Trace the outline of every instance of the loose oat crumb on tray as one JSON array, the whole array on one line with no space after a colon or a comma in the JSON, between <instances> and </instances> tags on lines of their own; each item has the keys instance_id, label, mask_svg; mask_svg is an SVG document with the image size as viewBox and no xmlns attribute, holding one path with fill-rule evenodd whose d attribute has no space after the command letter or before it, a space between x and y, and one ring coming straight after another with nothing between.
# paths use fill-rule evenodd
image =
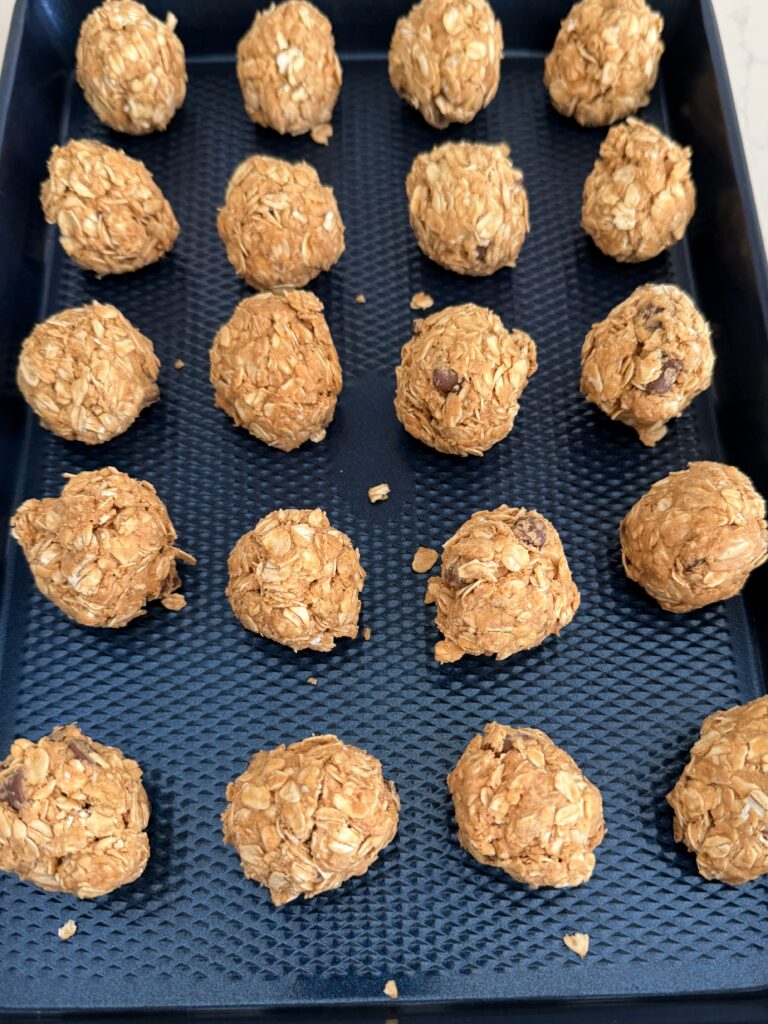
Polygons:
<instances>
[{"instance_id":1,"label":"loose oat crumb on tray","mask_svg":"<svg viewBox=\"0 0 768 1024\"><path fill-rule=\"evenodd\" d=\"M372 635L372 631L370 627L366 626L363 630L363 637L365 641L369 641Z\"/></svg>"},{"instance_id":2,"label":"loose oat crumb on tray","mask_svg":"<svg viewBox=\"0 0 768 1024\"><path fill-rule=\"evenodd\" d=\"M425 573L432 569L439 557L438 553L435 549L420 546L414 555L411 565L414 572L419 573Z\"/></svg>"},{"instance_id":3,"label":"loose oat crumb on tray","mask_svg":"<svg viewBox=\"0 0 768 1024\"><path fill-rule=\"evenodd\" d=\"M161 603L166 610L177 611L182 610L187 604L186 598L181 593L173 593L161 599Z\"/></svg>"},{"instance_id":4,"label":"loose oat crumb on tray","mask_svg":"<svg viewBox=\"0 0 768 1024\"><path fill-rule=\"evenodd\" d=\"M427 293L419 291L413 294L410 301L410 308L417 311L429 309L434 305L434 299Z\"/></svg>"},{"instance_id":5,"label":"loose oat crumb on tray","mask_svg":"<svg viewBox=\"0 0 768 1024\"><path fill-rule=\"evenodd\" d=\"M389 998L394 1000L398 998L398 988L396 983L393 979L389 979L386 983L383 989L384 994L388 996Z\"/></svg>"},{"instance_id":6,"label":"loose oat crumb on tray","mask_svg":"<svg viewBox=\"0 0 768 1024\"><path fill-rule=\"evenodd\" d=\"M316 686L318 682L317 678L313 676L309 676L306 681L307 683L308 684L312 686Z\"/></svg>"},{"instance_id":7,"label":"loose oat crumb on tray","mask_svg":"<svg viewBox=\"0 0 768 1024\"><path fill-rule=\"evenodd\" d=\"M386 483L381 483L368 489L368 498L371 503L376 503L386 501L390 494L390 486Z\"/></svg>"},{"instance_id":8,"label":"loose oat crumb on tray","mask_svg":"<svg viewBox=\"0 0 768 1024\"><path fill-rule=\"evenodd\" d=\"M585 933L572 933L563 936L563 942L570 950L582 958L586 956L589 950L590 936Z\"/></svg>"},{"instance_id":9,"label":"loose oat crumb on tray","mask_svg":"<svg viewBox=\"0 0 768 1024\"><path fill-rule=\"evenodd\" d=\"M174 364L175 369L179 370L185 367L185 362L181 359L177 359Z\"/></svg>"},{"instance_id":10,"label":"loose oat crumb on tray","mask_svg":"<svg viewBox=\"0 0 768 1024\"><path fill-rule=\"evenodd\" d=\"M362 293L360 293L355 296L355 301L359 304L365 304L367 300L365 295Z\"/></svg>"},{"instance_id":11,"label":"loose oat crumb on tray","mask_svg":"<svg viewBox=\"0 0 768 1024\"><path fill-rule=\"evenodd\" d=\"M72 919L68 919L63 925L58 928L57 933L60 940L65 941L72 937L76 934L77 930L76 922Z\"/></svg>"}]
</instances>

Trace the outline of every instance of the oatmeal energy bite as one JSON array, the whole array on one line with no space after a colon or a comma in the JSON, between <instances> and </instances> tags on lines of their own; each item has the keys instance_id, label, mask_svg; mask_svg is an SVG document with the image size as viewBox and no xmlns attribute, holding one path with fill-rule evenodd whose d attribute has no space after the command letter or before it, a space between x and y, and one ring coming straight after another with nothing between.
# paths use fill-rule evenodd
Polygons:
<instances>
[{"instance_id":1,"label":"oatmeal energy bite","mask_svg":"<svg viewBox=\"0 0 768 1024\"><path fill-rule=\"evenodd\" d=\"M54 146L48 161L49 177L41 187L41 201L46 222L58 225L61 244L67 254L80 266L93 271L99 276L131 272L155 262L171 250L179 233L179 227L170 205L142 162L129 157L123 151L92 140L72 140L62 147Z\"/></svg>"},{"instance_id":2,"label":"oatmeal energy bite","mask_svg":"<svg viewBox=\"0 0 768 1024\"><path fill-rule=\"evenodd\" d=\"M0 870L11 872L45 890L70 893L82 899L99 897L136 880L144 871L150 854L146 830L151 810L138 764L114 747L102 745L83 734L76 724L58 727L37 742L19 738L14 741L7 757L0 764Z\"/></svg>"},{"instance_id":3,"label":"oatmeal energy bite","mask_svg":"<svg viewBox=\"0 0 768 1024\"><path fill-rule=\"evenodd\" d=\"M406 15L398 19L390 45L388 62L390 82L401 97L422 114L426 121L435 128L445 128L451 123L468 123L493 100L498 90L503 49L502 28L487 0L419 0Z\"/></svg>"},{"instance_id":4,"label":"oatmeal energy bite","mask_svg":"<svg viewBox=\"0 0 768 1024\"><path fill-rule=\"evenodd\" d=\"M195 564L195 559L175 546L176 534L166 508L149 482L134 479L110 466L99 470L71 475L58 498L31 499L20 505L11 521L12 534L20 544L39 590L73 620L85 626L117 628L144 614L147 603L154 600L168 601L181 584L175 560Z\"/></svg>"},{"instance_id":5,"label":"oatmeal energy bite","mask_svg":"<svg viewBox=\"0 0 768 1024\"><path fill-rule=\"evenodd\" d=\"M601 794L564 750L556 746L544 732L530 728L514 728L493 722L471 740L446 782L453 798L460 845L480 863L500 868L517 881L533 887L573 887L588 881L595 867L594 851L605 835Z\"/></svg>"},{"instance_id":6,"label":"oatmeal energy bite","mask_svg":"<svg viewBox=\"0 0 768 1024\"><path fill-rule=\"evenodd\" d=\"M331 651L339 637L357 637L361 594L366 574L360 564L359 555L347 535L333 528L324 512L320 508L311 510L275 510L258 522L253 530L240 537L228 559L229 581L226 593L234 613L246 629L297 650Z\"/></svg>"},{"instance_id":7,"label":"oatmeal energy bite","mask_svg":"<svg viewBox=\"0 0 768 1024\"><path fill-rule=\"evenodd\" d=\"M648 104L657 78L659 63L664 47L661 37L664 21L662 16L651 9L644 0L580 0L571 9L562 22L552 50L545 60L544 82L554 106L561 114L572 116L581 124L587 126L607 125L627 117Z\"/></svg>"},{"instance_id":8,"label":"oatmeal energy bite","mask_svg":"<svg viewBox=\"0 0 768 1024\"><path fill-rule=\"evenodd\" d=\"M152 16L144 5L133 0L106 0L86 17L82 24L76 50L77 80L89 104L102 122L117 131L137 135L165 129L185 100L187 80L184 47L174 31L178 20L169 12L163 22Z\"/></svg>"},{"instance_id":9,"label":"oatmeal energy bite","mask_svg":"<svg viewBox=\"0 0 768 1024\"><path fill-rule=\"evenodd\" d=\"M236 423L267 444L285 451L292 451L308 440L322 441L333 416L342 381L340 364L323 311L323 304L314 294L306 291L293 291L280 294L264 293L244 299L216 336L210 354L210 375L217 403Z\"/></svg>"},{"instance_id":10,"label":"oatmeal energy bite","mask_svg":"<svg viewBox=\"0 0 768 1024\"><path fill-rule=\"evenodd\" d=\"M457 273L475 276L487 276L504 267L514 267L529 229L528 202L522 172L512 165L507 145L458 142L442 144L415 158L406 180L410 222L418 243L425 255L442 266Z\"/></svg>"},{"instance_id":11,"label":"oatmeal energy bite","mask_svg":"<svg viewBox=\"0 0 768 1024\"><path fill-rule=\"evenodd\" d=\"M269 889L273 904L279 906L303 895L305 900L340 886L348 879L365 874L383 848L392 842L398 826L399 800L394 784L385 780L378 759L332 735L322 735L254 754L245 772L227 787L227 807L222 816L225 843L232 844L238 852L245 875Z\"/></svg>"},{"instance_id":12,"label":"oatmeal energy bite","mask_svg":"<svg viewBox=\"0 0 768 1024\"><path fill-rule=\"evenodd\" d=\"M714 359L709 326L688 296L674 285L644 285L635 290L626 300L614 308L603 321L593 325L586 337L581 354L581 393L609 416L634 428L643 444L653 446L667 434L667 422L681 415L691 402L711 385Z\"/></svg>"},{"instance_id":13,"label":"oatmeal energy bite","mask_svg":"<svg viewBox=\"0 0 768 1024\"><path fill-rule=\"evenodd\" d=\"M129 428L144 408L158 400L159 392L156 382L160 365L151 341L142 334L113 306L94 302L82 307L64 310L38 325L22 345L17 372L17 383L26 400L40 419L42 426L65 439L97 444L110 440Z\"/></svg>"},{"instance_id":14,"label":"oatmeal energy bite","mask_svg":"<svg viewBox=\"0 0 768 1024\"><path fill-rule=\"evenodd\" d=\"M516 330L508 331L498 316L488 309L471 303L447 308L414 323L414 337L403 346L401 363L396 370L397 388L394 406L399 420L410 434L439 451L465 456L481 455L510 432L519 409L519 398L537 367L535 343L526 333Z\"/></svg>"},{"instance_id":15,"label":"oatmeal energy bite","mask_svg":"<svg viewBox=\"0 0 768 1024\"><path fill-rule=\"evenodd\" d=\"M765 501L755 490L749 478L733 466L704 461L689 463L687 469L673 473L655 483L624 517L620 529L623 565L629 578L639 583L666 611L684 613L732 597L741 590L751 571L768 560L768 531Z\"/></svg>"},{"instance_id":16,"label":"oatmeal energy bite","mask_svg":"<svg viewBox=\"0 0 768 1024\"><path fill-rule=\"evenodd\" d=\"M503 505L493 510L477 512L467 520L443 547L440 575L429 579L425 603L437 605L436 622L445 639L436 644L435 657L440 662L455 662L466 654L495 656L500 661L520 651L535 647L570 623L580 603L579 591L573 581L558 533L550 522L537 511Z\"/></svg>"}]
</instances>

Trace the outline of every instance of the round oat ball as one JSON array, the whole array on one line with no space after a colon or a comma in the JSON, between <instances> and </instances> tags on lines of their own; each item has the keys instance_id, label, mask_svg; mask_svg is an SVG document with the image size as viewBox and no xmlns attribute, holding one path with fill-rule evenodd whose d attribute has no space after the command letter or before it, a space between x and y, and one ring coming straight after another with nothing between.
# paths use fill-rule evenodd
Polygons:
<instances>
[{"instance_id":1,"label":"round oat ball","mask_svg":"<svg viewBox=\"0 0 768 1024\"><path fill-rule=\"evenodd\" d=\"M237 72L248 116L259 125L294 137L311 131L316 142L326 142L331 135L330 123L342 82L342 70L336 51L331 21L308 0L285 0L258 12L251 27L239 43L237 50Z\"/></svg>"},{"instance_id":2,"label":"round oat ball","mask_svg":"<svg viewBox=\"0 0 768 1024\"><path fill-rule=\"evenodd\" d=\"M580 0L571 9L562 22L552 50L545 60L544 82L554 107L563 115L573 117L583 126L603 126L625 118L648 104L657 79L659 64L664 48L661 36L665 20L643 0Z\"/></svg>"},{"instance_id":3,"label":"round oat ball","mask_svg":"<svg viewBox=\"0 0 768 1024\"><path fill-rule=\"evenodd\" d=\"M280 294L264 293L243 300L216 336L210 354L211 368L210 375L217 406L225 411L236 423L267 444L291 452L307 441L322 442L334 414L337 397L342 387L342 375L337 353L323 311L323 304L314 294L306 291L293 291Z\"/></svg>"},{"instance_id":4,"label":"round oat ball","mask_svg":"<svg viewBox=\"0 0 768 1024\"><path fill-rule=\"evenodd\" d=\"M160 366L151 341L137 330L114 306L94 302L88 305L65 310L37 325L22 346L17 371L17 383L24 397L39 418L42 426L64 439L99 445L125 432L144 409L158 399L159 391L156 382Z\"/></svg>"},{"instance_id":5,"label":"round oat ball","mask_svg":"<svg viewBox=\"0 0 768 1024\"><path fill-rule=\"evenodd\" d=\"M582 226L602 252L620 262L641 262L652 258L681 240L695 211L696 193L691 174L691 149L680 146L654 127L634 118L610 128L600 148L600 155L583 186Z\"/></svg>"},{"instance_id":6,"label":"round oat ball","mask_svg":"<svg viewBox=\"0 0 768 1024\"><path fill-rule=\"evenodd\" d=\"M411 227L424 254L442 266L457 273L475 276L488 276L503 267L514 267L529 228L528 203L522 172L513 166L506 144L444 143L415 158L406 181Z\"/></svg>"},{"instance_id":7,"label":"round oat ball","mask_svg":"<svg viewBox=\"0 0 768 1024\"><path fill-rule=\"evenodd\" d=\"M709 326L688 295L675 286L649 284L637 288L628 298L613 309L603 321L593 325L586 337L581 354L581 393L609 416L635 429L644 445L653 446L667 434L667 422L680 416L693 400L710 386L715 359Z\"/></svg>"},{"instance_id":8,"label":"round oat ball","mask_svg":"<svg viewBox=\"0 0 768 1024\"><path fill-rule=\"evenodd\" d=\"M144 5L133 0L106 0L86 17L82 24L76 50L76 75L87 101L102 122L117 131L135 135L142 135L165 129L185 100L187 81L184 47L174 31L178 20L169 12L164 22L152 16Z\"/></svg>"},{"instance_id":9,"label":"round oat ball","mask_svg":"<svg viewBox=\"0 0 768 1024\"><path fill-rule=\"evenodd\" d=\"M745 704L716 712L704 720L699 738L691 750L690 760L667 799L674 812L673 826L675 841L684 843L695 856L698 871L705 879L721 881L730 885L739 885L768 873L768 844L766 840L766 816L768 812L768 695Z\"/></svg>"},{"instance_id":10,"label":"round oat ball","mask_svg":"<svg viewBox=\"0 0 768 1024\"><path fill-rule=\"evenodd\" d=\"M530 886L563 888L581 885L590 879L595 866L594 850L605 836L601 792L583 774L574 760L542 731L531 728L515 728L493 722L485 725L483 733L474 736L446 780L453 799L460 845L480 863L502 869L516 881Z\"/></svg>"},{"instance_id":11,"label":"round oat ball","mask_svg":"<svg viewBox=\"0 0 768 1024\"><path fill-rule=\"evenodd\" d=\"M455 662L466 654L495 656L500 661L518 652L535 647L570 623L580 603L580 594L572 578L559 535L552 524L537 511L502 505L493 510L477 512L468 519L443 547L440 575L429 579L425 603L437 605L436 624L445 639L436 645L435 656L440 663Z\"/></svg>"},{"instance_id":12,"label":"round oat ball","mask_svg":"<svg viewBox=\"0 0 768 1024\"><path fill-rule=\"evenodd\" d=\"M235 171L228 185L224 207L219 211L217 225L229 259L237 272L255 289L268 290L300 288L337 262L344 250L344 227L332 188L322 185L315 169L306 163L291 163L267 156L255 155L242 162Z\"/></svg>"},{"instance_id":13,"label":"round oat ball","mask_svg":"<svg viewBox=\"0 0 768 1024\"><path fill-rule=\"evenodd\" d=\"M666 611L684 613L732 597L742 589L751 571L768 560L768 531L765 502L747 476L734 467L714 462L689 462L687 469L673 473L655 483L624 517L620 529L623 565L629 578L639 583Z\"/></svg>"},{"instance_id":14,"label":"round oat ball","mask_svg":"<svg viewBox=\"0 0 768 1024\"><path fill-rule=\"evenodd\" d=\"M493 100L498 90L503 49L502 28L487 0L419 0L406 15L398 19L390 45L388 63L390 82L401 97L419 112L429 124L436 128L444 128L453 123L468 123Z\"/></svg>"},{"instance_id":15,"label":"round oat ball","mask_svg":"<svg viewBox=\"0 0 768 1024\"><path fill-rule=\"evenodd\" d=\"M119 628L145 612L146 603L158 599L172 607L180 607L181 595L170 596L181 586L175 560L194 564L195 559L175 546L176 533L165 506L149 482L134 479L110 466L99 470L71 475L58 498L29 499L20 506L11 520L12 534L20 544L39 590L73 620L85 626Z\"/></svg>"},{"instance_id":16,"label":"round oat ball","mask_svg":"<svg viewBox=\"0 0 768 1024\"><path fill-rule=\"evenodd\" d=\"M357 637L361 594L366 574L360 564L359 553L346 534L332 527L325 513L317 508L312 510L282 509L273 511L259 521L254 529L240 537L228 559L229 581L226 593L234 613L246 629L298 651L304 649L331 651L339 637Z\"/></svg>"},{"instance_id":17,"label":"round oat ball","mask_svg":"<svg viewBox=\"0 0 768 1024\"><path fill-rule=\"evenodd\" d=\"M90 140L73 140L62 147L54 146L48 162L49 176L42 186L41 201L46 222L58 225L62 248L77 264L101 276L131 272L155 262L171 250L179 233L179 225L167 200L142 162L129 157L121 150Z\"/></svg>"},{"instance_id":18,"label":"round oat ball","mask_svg":"<svg viewBox=\"0 0 768 1024\"><path fill-rule=\"evenodd\" d=\"M343 743L335 735L320 735L254 754L245 772L227 786L227 806L222 816L225 843L232 844L239 855L244 874L269 889L273 904L279 906L302 896L307 899L336 888L352 877L364 875L394 838L398 827L399 800L394 784L384 779L380 761L357 747Z\"/></svg>"},{"instance_id":19,"label":"round oat ball","mask_svg":"<svg viewBox=\"0 0 768 1024\"><path fill-rule=\"evenodd\" d=\"M499 317L490 310L470 303L447 308L414 323L414 337L403 346L401 362L396 371L397 386L395 408L399 420L410 434L438 451L464 456L481 455L510 433L519 409L519 400L529 378L537 368L535 343L526 333L517 330L507 331Z\"/></svg>"},{"instance_id":20,"label":"round oat ball","mask_svg":"<svg viewBox=\"0 0 768 1024\"><path fill-rule=\"evenodd\" d=\"M68 892L82 899L99 897L136 880L144 872L150 853L146 829L151 811L139 765L114 747L102 745L88 737L74 724L58 727L37 742L21 738L14 741L7 757L0 764L0 868L51 892Z\"/></svg>"}]
</instances>

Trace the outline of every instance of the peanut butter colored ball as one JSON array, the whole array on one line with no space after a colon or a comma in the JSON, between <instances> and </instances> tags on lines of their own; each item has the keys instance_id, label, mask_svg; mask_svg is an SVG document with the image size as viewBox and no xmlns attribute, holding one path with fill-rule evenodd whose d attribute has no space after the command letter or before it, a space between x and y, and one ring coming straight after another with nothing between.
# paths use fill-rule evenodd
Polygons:
<instances>
[{"instance_id":1,"label":"peanut butter colored ball","mask_svg":"<svg viewBox=\"0 0 768 1024\"><path fill-rule=\"evenodd\" d=\"M624 423L636 430L643 444L653 446L667 434L667 422L681 415L691 402L711 385L715 357L713 352L709 325L687 295L674 285L644 285L635 290L626 300L614 308L604 320L594 325L586 336L581 355L581 393L613 419Z\"/></svg>"},{"instance_id":2,"label":"peanut butter colored ball","mask_svg":"<svg viewBox=\"0 0 768 1024\"><path fill-rule=\"evenodd\" d=\"M768 873L768 844L766 840L766 824L768 820L768 695L745 704L716 712L704 720L699 738L691 750L690 760L667 799L673 810L674 837L695 854L698 871L705 879L721 881L730 885L740 885Z\"/></svg>"},{"instance_id":3,"label":"peanut butter colored ball","mask_svg":"<svg viewBox=\"0 0 768 1024\"><path fill-rule=\"evenodd\" d=\"M583 774L573 759L539 729L511 727L491 722L471 740L447 780L453 798L460 845L480 863L502 869L516 881L537 889L542 886L559 888L578 886L589 880L595 867L595 850L605 835L601 793Z\"/></svg>"},{"instance_id":4,"label":"peanut butter colored ball","mask_svg":"<svg viewBox=\"0 0 768 1024\"><path fill-rule=\"evenodd\" d=\"M552 50L545 60L544 82L554 107L563 115L573 117L583 126L603 126L625 118L648 104L657 79L659 64L664 48L661 36L665 20L642 0L581 0L575 3L562 23Z\"/></svg>"},{"instance_id":5,"label":"peanut butter colored ball","mask_svg":"<svg viewBox=\"0 0 768 1024\"><path fill-rule=\"evenodd\" d=\"M340 364L323 311L323 303L312 293L301 290L281 294L265 293L242 300L231 318L217 334L210 353L211 367L210 377L215 391L216 402L236 423L267 444L285 451L292 451L307 441L322 442L333 416L342 381Z\"/></svg>"},{"instance_id":6,"label":"peanut butter colored ball","mask_svg":"<svg viewBox=\"0 0 768 1024\"><path fill-rule=\"evenodd\" d=\"M17 383L26 400L40 419L41 425L60 437L89 444L101 444L126 431L144 409L159 398L156 381L160 365L151 341L137 330L114 306L94 302L85 306L62 311L37 326L22 345L17 372Z\"/></svg>"},{"instance_id":7,"label":"peanut butter colored ball","mask_svg":"<svg viewBox=\"0 0 768 1024\"><path fill-rule=\"evenodd\" d=\"M620 531L623 565L629 578L639 583L666 611L684 613L732 597L742 589L751 571L768 559L768 531L765 502L746 475L731 466L706 461L689 463L687 469L671 474L654 484L622 520Z\"/></svg>"},{"instance_id":8,"label":"peanut butter colored ball","mask_svg":"<svg viewBox=\"0 0 768 1024\"><path fill-rule=\"evenodd\" d=\"M425 255L447 269L470 276L488 276L503 267L514 267L529 228L527 195L521 171L512 165L507 145L459 142L443 144L416 156L406 180L410 222L420 247Z\"/></svg>"},{"instance_id":9,"label":"peanut butter colored ball","mask_svg":"<svg viewBox=\"0 0 768 1024\"><path fill-rule=\"evenodd\" d=\"M267 156L255 155L242 162L234 172L227 189L224 207L219 212L217 226L229 259L239 275L257 290L275 290L300 288L337 262L344 250L344 227L332 188L322 185L315 169L306 163L291 163Z\"/></svg>"},{"instance_id":10,"label":"peanut butter colored ball","mask_svg":"<svg viewBox=\"0 0 768 1024\"><path fill-rule=\"evenodd\" d=\"M404 100L421 113L425 120L435 128L444 128L455 122L468 123L493 100L498 90L503 49L502 28L487 0L420 0L396 24L389 51L389 78L393 87Z\"/></svg>"},{"instance_id":11,"label":"peanut butter colored ball","mask_svg":"<svg viewBox=\"0 0 768 1024\"><path fill-rule=\"evenodd\" d=\"M654 127L634 118L610 128L600 148L600 155L583 186L582 226L602 252L620 262L640 262L653 258L682 239L695 210L696 193L691 174L691 149L677 144Z\"/></svg>"},{"instance_id":12,"label":"peanut butter colored ball","mask_svg":"<svg viewBox=\"0 0 768 1024\"><path fill-rule=\"evenodd\" d=\"M41 201L46 222L58 225L62 248L77 264L101 276L131 272L155 262L171 250L179 233L179 227L170 205L143 163L127 156L123 151L92 140L73 140L62 147L54 146L48 162L49 178L42 184Z\"/></svg>"},{"instance_id":13,"label":"peanut butter colored ball","mask_svg":"<svg viewBox=\"0 0 768 1024\"><path fill-rule=\"evenodd\" d=\"M329 126L342 83L342 72L329 19L307 0L285 0L257 13L250 29L240 41L237 50L237 72L248 116L259 125L294 136L314 131L315 141L328 141L323 130L329 134Z\"/></svg>"},{"instance_id":14,"label":"peanut butter colored ball","mask_svg":"<svg viewBox=\"0 0 768 1024\"><path fill-rule=\"evenodd\" d=\"M229 579L227 594L233 611L245 628L298 651L304 649L331 651L339 637L355 638L358 633L360 597L366 574L360 564L359 554L346 534L332 527L325 513L320 508L312 510L275 510L258 522L255 528L239 539L228 559Z\"/></svg>"},{"instance_id":15,"label":"peanut butter colored ball","mask_svg":"<svg viewBox=\"0 0 768 1024\"><path fill-rule=\"evenodd\" d=\"M472 304L446 308L414 323L414 337L403 346L401 364L396 368L397 387L395 407L398 418L410 434L437 450L462 456L481 455L510 432L519 408L519 400L529 378L537 368L535 343L526 333L516 330L508 332L499 317L489 309Z\"/></svg>"},{"instance_id":16,"label":"peanut butter colored ball","mask_svg":"<svg viewBox=\"0 0 768 1024\"><path fill-rule=\"evenodd\" d=\"M274 905L279 906L302 896L307 899L336 888L352 877L364 875L397 833L399 800L394 784L384 779L380 761L357 747L343 743L334 735L322 735L254 754L245 772L227 787L227 807L222 816L225 842L234 846L239 855L245 876L268 888Z\"/></svg>"},{"instance_id":17,"label":"peanut butter colored ball","mask_svg":"<svg viewBox=\"0 0 768 1024\"><path fill-rule=\"evenodd\" d=\"M495 656L500 661L518 652L535 647L570 623L580 603L579 591L573 581L558 533L550 522L537 511L503 505L491 511L480 511L471 516L444 545L441 563L441 575L429 579L425 603L437 605L436 624L445 639L436 644L435 658L442 663L457 661L466 654Z\"/></svg>"},{"instance_id":18,"label":"peanut butter colored ball","mask_svg":"<svg viewBox=\"0 0 768 1024\"><path fill-rule=\"evenodd\" d=\"M125 757L119 749L96 742L82 733L76 724L56 728L37 742L19 738L12 743L9 755L0 764L0 870L11 872L49 892L68 892L82 899L99 897L136 880L145 869L150 853L146 829L150 815L149 801L141 781L142 773L138 763Z\"/></svg>"},{"instance_id":19,"label":"peanut butter colored ball","mask_svg":"<svg viewBox=\"0 0 768 1024\"><path fill-rule=\"evenodd\" d=\"M194 564L195 559L175 546L176 534L166 508L150 483L134 479L110 466L100 470L71 475L59 498L31 499L21 505L11 520L12 534L20 544L39 590L73 620L85 626L119 628L144 613L147 602L169 598L181 585L175 560Z\"/></svg>"},{"instance_id":20,"label":"peanut butter colored ball","mask_svg":"<svg viewBox=\"0 0 768 1024\"><path fill-rule=\"evenodd\" d=\"M117 131L135 135L142 135L165 129L185 100L187 80L184 47L174 31L178 20L169 12L163 22L152 16L144 5L133 0L107 0L92 11L82 23L76 51L76 75L87 101L102 122Z\"/></svg>"}]
</instances>

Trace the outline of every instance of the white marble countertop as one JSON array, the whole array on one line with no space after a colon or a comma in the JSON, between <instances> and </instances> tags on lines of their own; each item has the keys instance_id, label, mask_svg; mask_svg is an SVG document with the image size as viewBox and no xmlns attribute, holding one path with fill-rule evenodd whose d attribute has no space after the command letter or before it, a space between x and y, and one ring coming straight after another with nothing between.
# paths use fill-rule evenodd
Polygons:
<instances>
[{"instance_id":1,"label":"white marble countertop","mask_svg":"<svg viewBox=\"0 0 768 1024\"><path fill-rule=\"evenodd\" d=\"M724 48L746 153L765 243L768 251L768 120L765 109L768 98L768 0L713 0ZM0 0L0 53L4 51L14 0Z\"/></svg>"}]
</instances>

